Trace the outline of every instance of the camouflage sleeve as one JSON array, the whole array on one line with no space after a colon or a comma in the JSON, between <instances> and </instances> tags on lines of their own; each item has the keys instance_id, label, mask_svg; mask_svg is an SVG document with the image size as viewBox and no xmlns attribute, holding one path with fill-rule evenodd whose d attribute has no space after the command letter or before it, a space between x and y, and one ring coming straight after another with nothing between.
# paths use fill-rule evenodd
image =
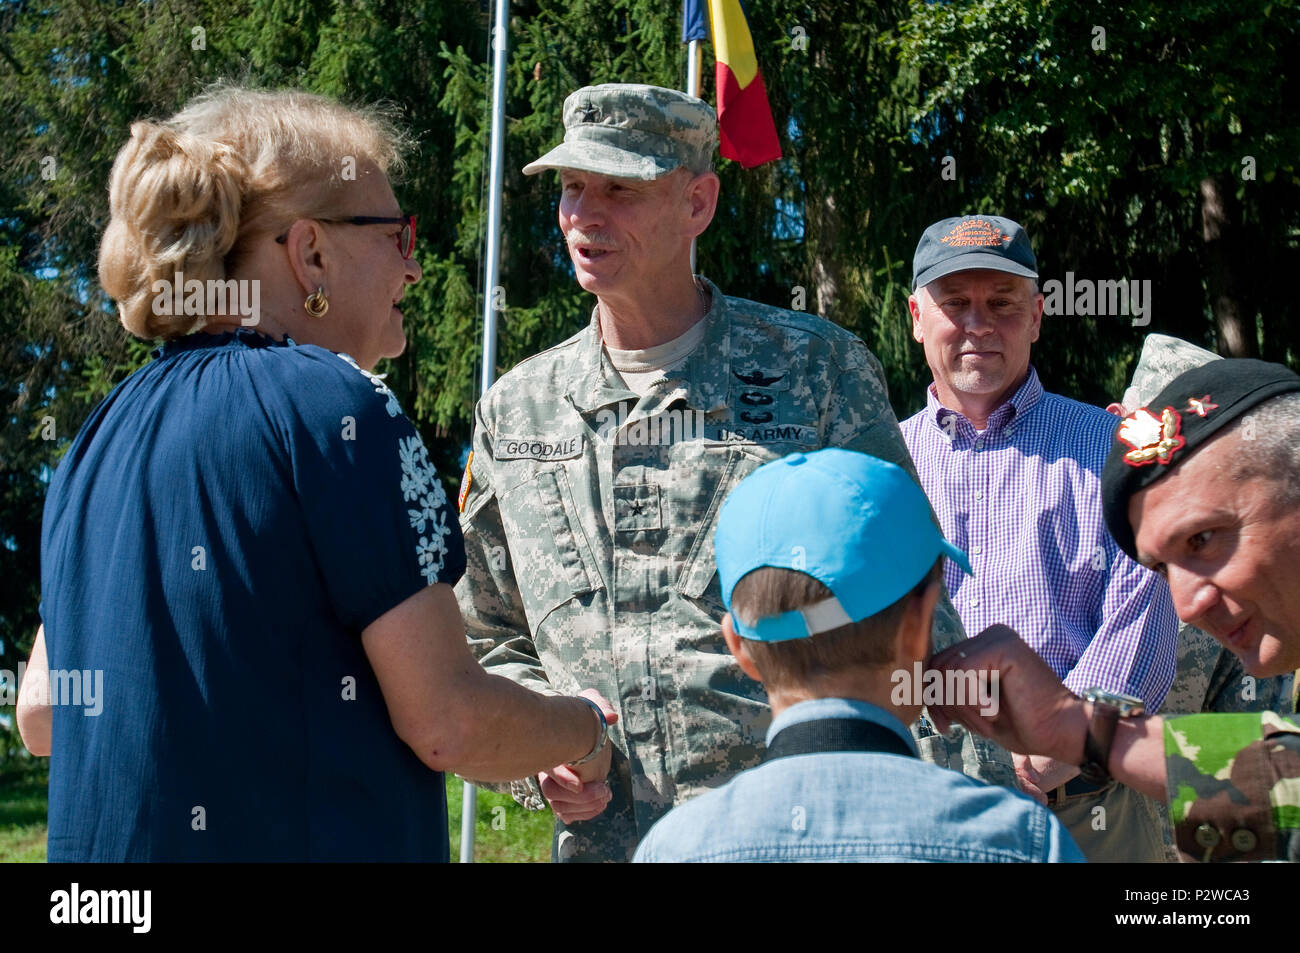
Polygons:
<instances>
[{"instance_id":1,"label":"camouflage sleeve","mask_svg":"<svg viewBox=\"0 0 1300 953\"><path fill-rule=\"evenodd\" d=\"M1160 712L1166 715L1192 714L1203 712L1251 712L1274 711L1284 715L1295 712L1292 702L1293 678L1291 674L1266 678L1250 676L1244 670L1241 660L1204 631L1182 622L1179 629L1176 672L1173 684Z\"/></svg>"},{"instance_id":2,"label":"camouflage sleeve","mask_svg":"<svg viewBox=\"0 0 1300 953\"><path fill-rule=\"evenodd\" d=\"M1235 658L1207 633L1186 623L1180 623L1178 635L1176 668L1174 680L1160 712L1166 715L1195 714L1203 711L1224 710L1211 707L1211 698L1223 690L1223 680L1230 676L1225 670L1221 653ZM1221 679L1216 689L1216 678Z\"/></svg>"},{"instance_id":3,"label":"camouflage sleeve","mask_svg":"<svg viewBox=\"0 0 1300 953\"><path fill-rule=\"evenodd\" d=\"M1231 714L1199 714L1164 718L1164 735L1168 793L1176 847L1184 860L1205 861L1287 860L1300 863L1300 726L1272 712Z\"/></svg>"},{"instance_id":4,"label":"camouflage sleeve","mask_svg":"<svg viewBox=\"0 0 1300 953\"><path fill-rule=\"evenodd\" d=\"M465 537L466 569L455 590L465 625L469 646L486 670L544 694L558 694L551 687L536 652L521 601L492 479L492 436L483 418L481 400L477 412L471 452L463 478L459 503L461 529ZM536 777L504 784L479 784L493 790L510 792L520 804L534 811L546 807Z\"/></svg>"},{"instance_id":5,"label":"camouflage sleeve","mask_svg":"<svg viewBox=\"0 0 1300 953\"><path fill-rule=\"evenodd\" d=\"M919 485L919 478L888 397L883 369L875 356L859 341L843 353L839 371L827 398L823 446L834 446L865 453L896 464L906 470ZM1004 748L957 725L945 735L935 733L926 720L919 720L911 729L924 759L984 781L1019 791L1010 754ZM935 652L965 640L967 633L944 588L935 607L932 626L932 642Z\"/></svg>"},{"instance_id":6,"label":"camouflage sleeve","mask_svg":"<svg viewBox=\"0 0 1300 953\"><path fill-rule=\"evenodd\" d=\"M877 358L858 340L840 356L838 373L833 382L826 402L822 445L859 451L896 464L918 480L916 470L889 400L883 370Z\"/></svg>"}]
</instances>

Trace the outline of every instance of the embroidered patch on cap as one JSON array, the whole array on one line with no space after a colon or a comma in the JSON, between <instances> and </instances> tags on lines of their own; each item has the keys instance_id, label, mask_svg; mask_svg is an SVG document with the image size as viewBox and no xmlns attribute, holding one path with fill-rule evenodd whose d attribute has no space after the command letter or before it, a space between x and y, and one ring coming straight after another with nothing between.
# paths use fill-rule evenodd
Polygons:
<instances>
[{"instance_id":1,"label":"embroidered patch on cap","mask_svg":"<svg viewBox=\"0 0 1300 953\"><path fill-rule=\"evenodd\" d=\"M1132 448L1122 459L1131 466L1142 466L1156 462L1164 464L1170 463L1175 452L1185 446L1185 440L1181 433L1181 416L1171 407L1165 407L1159 420L1145 408L1139 409L1124 419L1117 432L1117 438Z\"/></svg>"},{"instance_id":2,"label":"embroidered patch on cap","mask_svg":"<svg viewBox=\"0 0 1300 953\"><path fill-rule=\"evenodd\" d=\"M1285 366L1251 359L1227 358L1208 362L1183 372L1163 387L1155 396L1143 402L1147 408L1165 408L1159 421L1145 408L1121 422L1103 468L1102 483L1103 514L1109 531L1126 556L1137 559L1135 527L1130 523L1128 509L1133 496L1163 478L1221 432L1265 402L1286 394L1300 393L1300 376ZM1157 461L1168 466L1144 466ZM1181 415L1173 407L1184 408Z\"/></svg>"},{"instance_id":3,"label":"embroidered patch on cap","mask_svg":"<svg viewBox=\"0 0 1300 953\"><path fill-rule=\"evenodd\" d=\"M980 219L968 219L960 222L939 240L943 243L952 247L961 246L1000 246L1011 241L1011 237L994 223Z\"/></svg>"}]
</instances>

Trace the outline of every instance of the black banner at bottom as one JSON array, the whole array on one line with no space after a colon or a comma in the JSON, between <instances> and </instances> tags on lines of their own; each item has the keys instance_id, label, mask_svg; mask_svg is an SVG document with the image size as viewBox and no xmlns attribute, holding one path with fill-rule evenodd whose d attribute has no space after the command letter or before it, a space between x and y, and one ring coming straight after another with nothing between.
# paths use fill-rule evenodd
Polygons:
<instances>
[{"instance_id":1,"label":"black banner at bottom","mask_svg":"<svg viewBox=\"0 0 1300 953\"><path fill-rule=\"evenodd\" d=\"M771 865L700 865L668 871L648 865L539 868L533 865L187 865L0 864L0 890L6 898L6 941L39 934L131 942L217 938L314 940L369 939L411 929L456 942L462 930L473 930L478 942L560 931L577 941L598 923L650 940L659 931L663 942L698 942L701 933L732 937L755 922L756 913L783 915L816 930L816 917L867 925L894 919L901 930L917 929L916 943L933 944L936 929L967 930L977 912L982 934L991 940L1004 928L1012 935L1037 926L1089 931L1167 933L1172 941L1195 929L1227 943L1263 928L1272 931L1295 926L1300 889L1288 865L1059 865L1045 869L1028 865L869 866L853 870L830 864L819 870Z\"/></svg>"}]
</instances>

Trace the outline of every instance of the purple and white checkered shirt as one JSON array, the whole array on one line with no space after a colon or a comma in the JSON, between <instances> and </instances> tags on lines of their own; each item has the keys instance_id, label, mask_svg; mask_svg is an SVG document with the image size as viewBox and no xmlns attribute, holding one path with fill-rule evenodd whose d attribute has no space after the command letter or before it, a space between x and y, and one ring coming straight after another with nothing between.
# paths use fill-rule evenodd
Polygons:
<instances>
[{"instance_id":1,"label":"purple and white checkered shirt","mask_svg":"<svg viewBox=\"0 0 1300 953\"><path fill-rule=\"evenodd\" d=\"M970 636L997 622L1013 627L1076 694L1095 686L1140 697L1155 712L1169 691L1175 672L1178 623L1167 583L1120 552L1103 521L1099 479L1117 421L1106 411L1044 391L1032 366L1022 387L989 417L986 430L978 434L966 417L941 405L931 384L925 409L900 424L921 480L947 538L969 555L974 575L968 577L948 561L944 583Z\"/></svg>"}]
</instances>

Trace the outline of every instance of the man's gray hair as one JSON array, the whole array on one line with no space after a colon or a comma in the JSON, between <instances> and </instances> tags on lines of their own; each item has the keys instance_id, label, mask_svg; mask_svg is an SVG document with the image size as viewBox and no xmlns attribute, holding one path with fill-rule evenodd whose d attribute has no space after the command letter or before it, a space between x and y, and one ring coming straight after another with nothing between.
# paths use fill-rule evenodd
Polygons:
<instances>
[{"instance_id":1,"label":"man's gray hair","mask_svg":"<svg viewBox=\"0 0 1300 953\"><path fill-rule=\"evenodd\" d=\"M1231 424L1226 433L1235 435L1242 443L1242 452L1237 457L1232 473L1234 481L1239 483L1259 477L1267 477L1282 485L1286 502L1300 505L1300 392L1282 394L1264 401Z\"/></svg>"}]
</instances>

